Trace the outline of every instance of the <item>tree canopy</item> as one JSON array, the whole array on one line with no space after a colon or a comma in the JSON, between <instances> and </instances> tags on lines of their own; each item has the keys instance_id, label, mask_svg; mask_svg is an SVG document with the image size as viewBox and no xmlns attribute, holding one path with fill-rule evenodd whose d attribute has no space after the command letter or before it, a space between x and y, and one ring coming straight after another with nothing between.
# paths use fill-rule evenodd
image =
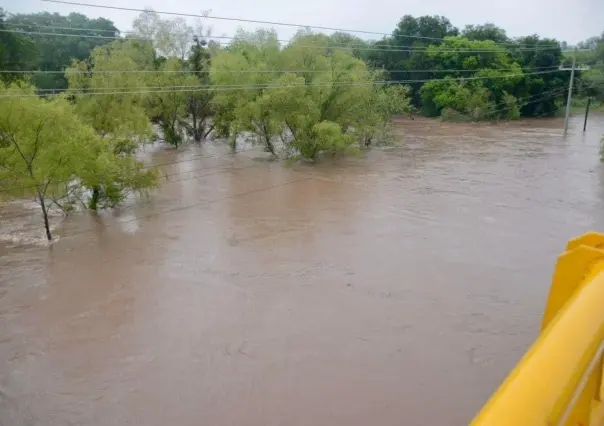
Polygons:
<instances>
[{"instance_id":1,"label":"tree canopy","mask_svg":"<svg viewBox=\"0 0 604 426\"><path fill-rule=\"evenodd\" d=\"M357 142L364 144L371 140L385 124L390 114L403 111L408 107L405 91L380 86L381 74L370 70L365 62L344 50L330 51L330 40L322 35L300 32L285 49L280 49L274 32L259 31L255 33L240 32L236 40L223 52L213 59L210 77L216 86L248 86L250 90L223 90L215 94L216 122L233 139L240 135L246 135L275 156L280 149L287 155L297 155L309 159L316 159L319 154L343 152Z\"/></svg>"},{"instance_id":2,"label":"tree canopy","mask_svg":"<svg viewBox=\"0 0 604 426\"><path fill-rule=\"evenodd\" d=\"M15 14L5 21L10 29L32 33L32 32L44 34L29 34L22 36L35 45L37 52L37 58L30 69L49 71L63 70L71 64L72 60L83 60L87 58L93 49L107 43L111 37L118 37L120 33L111 20L103 18L91 19L80 13L71 13L65 17L57 13L42 12L30 14ZM63 74L37 74L32 78L35 85L41 89L67 89L67 82ZM73 37L79 34L88 36L86 37ZM59 35L69 33L71 36ZM93 38L98 35L103 38ZM61 27L56 30L52 27Z\"/></svg>"}]
</instances>

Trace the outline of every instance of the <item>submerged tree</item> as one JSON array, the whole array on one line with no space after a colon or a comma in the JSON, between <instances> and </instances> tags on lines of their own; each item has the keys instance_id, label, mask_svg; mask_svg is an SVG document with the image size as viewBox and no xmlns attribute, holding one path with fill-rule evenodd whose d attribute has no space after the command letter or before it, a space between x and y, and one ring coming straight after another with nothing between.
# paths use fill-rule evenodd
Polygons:
<instances>
[{"instance_id":1,"label":"submerged tree","mask_svg":"<svg viewBox=\"0 0 604 426\"><path fill-rule=\"evenodd\" d=\"M188 92L187 107L190 120L184 122L187 132L195 141L199 142L207 138L214 128L214 124L210 124L210 117L212 114L212 101L213 93L211 90L199 89L201 90ZM201 36L195 36L187 64L187 68L196 78L198 84L202 87L210 86L209 67L211 58L207 48L207 43Z\"/></svg>"},{"instance_id":2,"label":"submerged tree","mask_svg":"<svg viewBox=\"0 0 604 426\"><path fill-rule=\"evenodd\" d=\"M182 142L185 136L188 102L190 93L200 89L197 77L183 69L183 62L179 59L171 58L164 61L159 68L158 73L152 74L149 81L154 90L149 93L147 97L148 110L154 122L158 123L161 127L165 141L177 148Z\"/></svg>"},{"instance_id":3,"label":"submerged tree","mask_svg":"<svg viewBox=\"0 0 604 426\"><path fill-rule=\"evenodd\" d=\"M36 202L40 205L47 239L52 240L48 211L52 204L57 204L68 195L71 181L78 178L84 171L85 165L90 163L93 154L98 148L97 138L93 130L81 122L75 113L72 105L64 98L43 99L36 97L33 87L14 84L10 86L1 86L0 92L0 189L12 196L19 197L34 195Z\"/></svg>"},{"instance_id":4,"label":"submerged tree","mask_svg":"<svg viewBox=\"0 0 604 426\"><path fill-rule=\"evenodd\" d=\"M285 154L315 160L319 154L344 152L357 141L363 144L377 133L378 127L384 127L392 113L407 108L406 91L382 88L381 75L369 70L364 62L345 50L333 49L328 37L303 31L284 49L280 49L274 33L243 34L225 51L212 61L211 78L216 87L214 102L216 108L215 121L223 131L227 129L232 141L240 134L251 138L253 142L262 144L267 152L278 155L281 148ZM233 89L221 88L230 85Z\"/></svg>"},{"instance_id":5,"label":"submerged tree","mask_svg":"<svg viewBox=\"0 0 604 426\"><path fill-rule=\"evenodd\" d=\"M84 181L93 192L88 205L92 209L115 205L123 200L128 193L142 190L153 185L156 177L152 171L142 169L142 165L134 157L135 150L143 143L152 138L153 134L150 121L143 106L144 99L147 94L145 80L136 72L149 68L153 62L153 53L149 45L144 42L126 39L117 41L94 50L89 60L76 63L66 72L69 83L70 93L75 99L76 111L85 123L89 124L120 161L113 164L112 173L105 179L89 178Z\"/></svg>"}]
</instances>

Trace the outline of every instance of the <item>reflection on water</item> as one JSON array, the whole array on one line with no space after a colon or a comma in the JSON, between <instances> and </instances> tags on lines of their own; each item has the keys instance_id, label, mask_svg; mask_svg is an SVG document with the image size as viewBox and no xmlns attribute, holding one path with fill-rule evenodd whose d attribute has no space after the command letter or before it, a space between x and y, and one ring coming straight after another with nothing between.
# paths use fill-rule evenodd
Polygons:
<instances>
[{"instance_id":1,"label":"reflection on water","mask_svg":"<svg viewBox=\"0 0 604 426\"><path fill-rule=\"evenodd\" d=\"M559 121L530 121L497 126L441 124L426 120L400 121L397 128L405 132L404 147L372 151L359 157L289 168L262 160L259 150L227 156L225 147L208 145L182 152L150 148L145 160L164 166L165 184L147 199L133 200L123 208L97 215L77 214L61 221L56 217L58 243L13 247L18 241L34 241L42 231L35 210L23 213L13 205L2 210L0 234L11 235L0 249L0 422L5 425L233 425L457 425L467 423L536 336L555 258L569 238L591 229L604 229L604 170L598 160L598 141L604 130L604 119L593 117L588 134L561 135Z\"/></svg>"}]
</instances>

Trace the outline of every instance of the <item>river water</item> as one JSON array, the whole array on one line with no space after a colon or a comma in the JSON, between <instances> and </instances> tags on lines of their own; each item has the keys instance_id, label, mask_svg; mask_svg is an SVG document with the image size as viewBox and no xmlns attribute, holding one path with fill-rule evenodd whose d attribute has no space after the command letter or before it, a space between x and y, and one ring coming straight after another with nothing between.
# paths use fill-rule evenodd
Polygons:
<instances>
[{"instance_id":1,"label":"river water","mask_svg":"<svg viewBox=\"0 0 604 426\"><path fill-rule=\"evenodd\" d=\"M580 133L578 117L566 138L561 135L561 120L524 121L506 125L441 124L429 120L398 121L396 131L405 133L403 147L373 150L358 157L290 167L263 160L258 150L228 156L223 146L209 144L179 152L150 147L145 160L164 165L165 183L149 197L97 216L85 213L52 218L58 240L50 246L36 242L43 236L38 212L25 205L4 205L0 222L3 243L0 247L0 425L5 426L46 425L151 426L246 425L273 426L466 425L536 336L555 260L568 239L589 230L604 230L604 168L598 160L599 139L604 132L604 117L594 117L586 134Z\"/></svg>"}]
</instances>

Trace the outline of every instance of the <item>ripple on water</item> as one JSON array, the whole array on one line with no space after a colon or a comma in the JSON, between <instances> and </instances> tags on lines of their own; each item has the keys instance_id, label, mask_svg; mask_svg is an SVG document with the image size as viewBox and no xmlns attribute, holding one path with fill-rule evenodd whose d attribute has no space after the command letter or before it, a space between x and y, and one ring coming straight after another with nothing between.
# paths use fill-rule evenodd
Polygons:
<instances>
[{"instance_id":1,"label":"ripple on water","mask_svg":"<svg viewBox=\"0 0 604 426\"><path fill-rule=\"evenodd\" d=\"M233 156L219 143L166 151L159 145L146 148L141 158L187 180L167 182L145 199L130 199L122 208L97 214L76 213L65 219L53 215L52 222L59 240L51 246L0 247L0 417L0 424L13 426L73 424L116 425L281 425L465 425L536 337L555 259L569 238L591 229L604 229L604 170L598 159L599 138L604 132L604 119L595 115L585 136L576 130L582 123L576 118L566 139L561 136L561 120L523 121L501 125L441 123L429 120L397 120L402 146L365 152L359 157L289 167L257 160L254 150ZM0 233L11 245L43 238L40 214L32 205L9 204L0 208Z\"/></svg>"}]
</instances>

